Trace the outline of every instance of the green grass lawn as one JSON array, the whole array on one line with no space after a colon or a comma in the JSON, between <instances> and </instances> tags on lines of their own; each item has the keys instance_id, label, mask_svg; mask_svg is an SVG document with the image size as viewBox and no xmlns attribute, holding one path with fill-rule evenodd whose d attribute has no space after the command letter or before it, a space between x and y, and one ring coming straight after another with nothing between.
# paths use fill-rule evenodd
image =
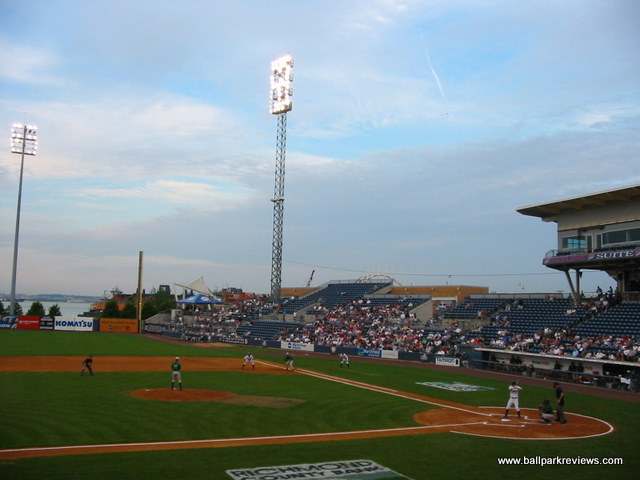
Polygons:
<instances>
[{"instance_id":1,"label":"green grass lawn","mask_svg":"<svg viewBox=\"0 0 640 480\"><path fill-rule=\"evenodd\" d=\"M294 434L414 426L412 414L431 407L418 402L303 375L264 375L241 372L183 372L186 387L228 391L237 394L295 398L303 401L286 409L205 402L168 402L140 400L128 394L139 388L166 388L170 379L168 372L97 372L96 377L82 377L76 372L0 372L0 448L86 444L140 442ZM640 428L639 404L570 393L567 411L598 417L615 424L617 432L603 437L568 441L535 441L490 439L449 433L373 439L298 444L34 458L0 462L0 479L66 479L72 478L111 479L226 479L225 470L277 465L370 459L414 480L438 478L484 479L509 475L524 479L535 478L558 479L579 474L581 479L601 479L603 475L616 475L619 479L634 478L640 465L636 454ZM504 405L507 383L465 375L412 367L382 365L352 360L351 369L339 369L337 359L311 358L300 354L296 359L296 367L472 405ZM243 357L247 347L212 348L167 344L132 335L87 333L0 331L0 355L118 355ZM498 466L497 457L552 457L559 456L592 458L621 457L625 464L620 466ZM419 382L455 381L493 388L475 392L453 392L419 384ZM550 389L526 386L522 394L522 407L535 407L542 398L553 396ZM282 361L283 352L254 349L257 360Z\"/></svg>"}]
</instances>

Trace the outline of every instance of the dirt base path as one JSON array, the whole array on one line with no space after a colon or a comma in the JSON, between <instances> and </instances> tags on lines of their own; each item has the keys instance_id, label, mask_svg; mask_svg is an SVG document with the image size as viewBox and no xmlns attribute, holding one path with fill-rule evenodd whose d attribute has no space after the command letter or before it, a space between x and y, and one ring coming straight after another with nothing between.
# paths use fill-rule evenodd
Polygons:
<instances>
[{"instance_id":1,"label":"dirt base path","mask_svg":"<svg viewBox=\"0 0 640 480\"><path fill-rule=\"evenodd\" d=\"M577 414L567 413L568 424L541 424L536 410L522 409L523 418L502 419L504 409L497 407L475 407L421 395L366 384L298 368L295 372L286 372L282 365L261 361L256 362L256 369L242 368L242 362L237 359L219 358L183 357L181 361L185 370L196 371L242 371L248 374L302 374L418 401L431 408L414 415L414 420L419 426L400 428L297 435L264 436L260 437L98 445L83 445L0 450L0 459L12 459L47 456L104 453L116 452L208 448L272 444L300 443L448 432L486 437L531 440L577 439L605 435L614 431L614 427L605 421ZM245 404L259 404L276 408L285 408L300 401L296 399L251 396L241 396L226 392L192 389L174 390L168 389L141 389L130 394L147 401L206 401ZM0 357L0 371L80 372L83 357ZM95 372L142 371L168 371L173 357L94 357Z\"/></svg>"},{"instance_id":2,"label":"dirt base path","mask_svg":"<svg viewBox=\"0 0 640 480\"><path fill-rule=\"evenodd\" d=\"M87 357L81 356L36 356L14 357L0 356L0 372L66 372L81 371L83 360ZM170 367L175 357L93 356L93 369L97 374L101 372L136 372L163 371L170 372ZM181 357L180 361L184 371L238 371L243 370L249 373L272 374L290 374L290 372L285 372L282 367L276 364L265 364L256 370L251 369L250 366L242 368L242 359L197 357Z\"/></svg>"}]
</instances>

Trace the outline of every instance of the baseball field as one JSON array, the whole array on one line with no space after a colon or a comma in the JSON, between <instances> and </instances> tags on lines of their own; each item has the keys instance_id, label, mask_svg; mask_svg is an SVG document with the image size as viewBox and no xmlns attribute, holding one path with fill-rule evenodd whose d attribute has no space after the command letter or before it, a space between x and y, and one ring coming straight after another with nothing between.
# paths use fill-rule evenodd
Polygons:
<instances>
[{"instance_id":1,"label":"baseball field","mask_svg":"<svg viewBox=\"0 0 640 480\"><path fill-rule=\"evenodd\" d=\"M167 343L135 335L1 330L0 336L0 479L213 479L282 480L292 478L391 479L481 479L517 474L518 478L563 479L577 474L584 480L613 474L621 479L635 478L640 464L637 453L640 428L640 404L635 393L605 399L599 390L565 384L568 423L540 424L536 406L554 394L550 382L520 379L522 418L502 419L511 376L477 376L474 371L398 362L389 364L351 358L350 368L340 368L337 357L295 354L295 372L284 371L284 351L241 347ZM184 390L170 390L170 364L177 355L181 358ZM95 375L79 375L84 357L93 354ZM256 368L242 367L242 357L250 351L256 357Z\"/></svg>"}]
</instances>

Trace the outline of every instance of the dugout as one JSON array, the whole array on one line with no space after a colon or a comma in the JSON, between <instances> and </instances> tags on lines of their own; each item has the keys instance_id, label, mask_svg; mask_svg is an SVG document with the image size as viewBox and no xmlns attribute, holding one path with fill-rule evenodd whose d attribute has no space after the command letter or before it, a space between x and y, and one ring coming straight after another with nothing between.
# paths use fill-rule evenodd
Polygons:
<instances>
[{"instance_id":1,"label":"dugout","mask_svg":"<svg viewBox=\"0 0 640 480\"><path fill-rule=\"evenodd\" d=\"M640 184L627 187L518 208L517 213L540 218L543 222L555 222L557 226L557 245L546 253L542 261L545 266L565 273L573 298L578 302L581 294L580 281L583 270L593 270L606 272L616 283L617 291L623 301L640 301Z\"/></svg>"}]
</instances>

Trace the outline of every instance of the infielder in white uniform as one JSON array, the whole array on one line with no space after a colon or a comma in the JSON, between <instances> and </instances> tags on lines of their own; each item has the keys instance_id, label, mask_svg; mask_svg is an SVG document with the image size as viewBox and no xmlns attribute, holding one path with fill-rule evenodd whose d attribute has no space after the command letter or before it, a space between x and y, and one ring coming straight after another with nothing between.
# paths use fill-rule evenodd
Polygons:
<instances>
[{"instance_id":1,"label":"infielder in white uniform","mask_svg":"<svg viewBox=\"0 0 640 480\"><path fill-rule=\"evenodd\" d=\"M344 367L343 366L345 363L347 367L350 368L349 362L349 358L347 354L345 353L341 353L340 356L340 367Z\"/></svg>"},{"instance_id":2,"label":"infielder in white uniform","mask_svg":"<svg viewBox=\"0 0 640 480\"><path fill-rule=\"evenodd\" d=\"M244 369L244 368L247 364L251 364L252 368L255 369L255 363L253 355L250 353L244 356L242 368Z\"/></svg>"},{"instance_id":3,"label":"infielder in white uniform","mask_svg":"<svg viewBox=\"0 0 640 480\"><path fill-rule=\"evenodd\" d=\"M504 418L508 418L510 408L512 407L516 409L517 414L518 418L521 418L519 403L519 394L523 389L518 385L516 381L513 381L510 387L508 387L509 393L509 399L506 408Z\"/></svg>"}]
</instances>

